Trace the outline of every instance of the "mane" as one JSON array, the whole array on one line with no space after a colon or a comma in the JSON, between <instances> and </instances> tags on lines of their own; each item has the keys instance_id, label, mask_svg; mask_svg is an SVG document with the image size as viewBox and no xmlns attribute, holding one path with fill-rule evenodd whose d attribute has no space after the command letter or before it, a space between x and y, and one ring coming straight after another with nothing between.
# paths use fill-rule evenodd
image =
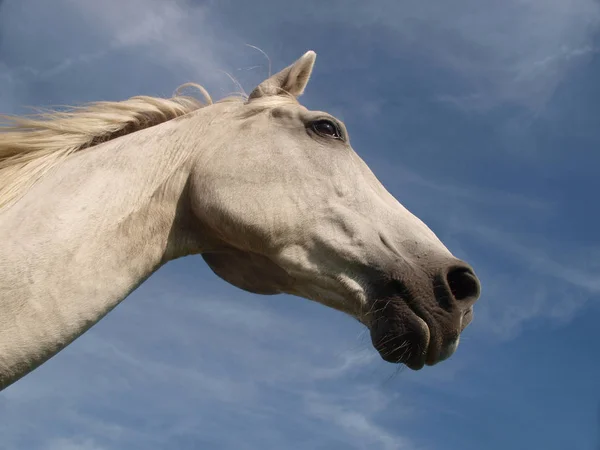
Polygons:
<instances>
[{"instance_id":1,"label":"mane","mask_svg":"<svg viewBox=\"0 0 600 450\"><path fill-rule=\"evenodd\" d=\"M63 111L53 110L46 110L30 116L12 116L0 115L0 209L10 203L29 188L46 173L70 155L77 152L128 134L160 124L213 104L212 98L202 86L192 83L186 83L177 89L173 97L165 98L146 96L136 96L123 101L106 101L89 103L79 107L70 107ZM194 87L204 96L204 103L195 97L179 95L183 87ZM234 100L238 96L226 98L220 101Z\"/></svg>"}]
</instances>

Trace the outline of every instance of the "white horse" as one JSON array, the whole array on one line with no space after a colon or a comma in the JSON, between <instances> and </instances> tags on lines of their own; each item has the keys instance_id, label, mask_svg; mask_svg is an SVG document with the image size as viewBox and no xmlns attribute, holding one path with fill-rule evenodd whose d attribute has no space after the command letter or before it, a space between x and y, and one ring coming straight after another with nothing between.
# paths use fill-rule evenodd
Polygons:
<instances>
[{"instance_id":1,"label":"white horse","mask_svg":"<svg viewBox=\"0 0 600 450\"><path fill-rule=\"evenodd\" d=\"M0 132L0 390L10 385L59 352L106 315L164 263L179 257L199 253L218 276L241 289L260 294L286 293L307 298L352 315L370 329L373 346L387 362L402 363L415 370L448 358L457 348L460 334L472 319L472 308L480 293L479 281L468 265L454 257L427 226L396 201L353 150L344 123L324 112L308 110L297 102L311 75L316 56L311 50L293 64L264 81L247 97L226 98L215 104L199 85L208 105L177 93L173 98L134 97L123 102L100 102L62 112L47 112L36 118L8 117Z\"/></svg>"}]
</instances>

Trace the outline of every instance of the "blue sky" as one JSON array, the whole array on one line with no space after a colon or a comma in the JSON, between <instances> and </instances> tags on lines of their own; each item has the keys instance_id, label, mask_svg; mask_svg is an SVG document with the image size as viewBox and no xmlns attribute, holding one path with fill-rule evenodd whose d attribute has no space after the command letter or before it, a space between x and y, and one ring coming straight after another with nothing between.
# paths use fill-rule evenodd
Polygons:
<instances>
[{"instance_id":1,"label":"blue sky","mask_svg":"<svg viewBox=\"0 0 600 450\"><path fill-rule=\"evenodd\" d=\"M238 89L224 73L229 72L248 92L267 75L268 65L263 55L243 44L257 45L269 55L277 71L311 48L318 53L317 63L303 101L307 107L331 112L346 122L354 147L392 193L436 232L454 253L472 263L483 283L483 295L457 352L449 361L415 373L380 361L361 325L342 314L291 296L263 297L242 292L216 278L197 256L169 263L97 326L48 363L0 394L0 446L3 450L198 449L381 449L385 450L494 449L597 450L600 446L600 362L596 329L600 310L600 217L596 200L600 187L600 5L594 0L471 0L412 2L406 0L202 1L132 0L0 0L0 113L25 113L25 107L72 104L95 100L118 100L140 94L168 96L181 82L201 82L217 99Z\"/></svg>"}]
</instances>

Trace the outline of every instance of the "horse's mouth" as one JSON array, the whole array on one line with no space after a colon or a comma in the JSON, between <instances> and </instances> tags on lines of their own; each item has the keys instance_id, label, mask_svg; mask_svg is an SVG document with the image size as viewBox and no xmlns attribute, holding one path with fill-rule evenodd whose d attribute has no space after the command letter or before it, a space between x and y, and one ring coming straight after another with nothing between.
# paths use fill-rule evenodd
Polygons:
<instances>
[{"instance_id":1,"label":"horse's mouth","mask_svg":"<svg viewBox=\"0 0 600 450\"><path fill-rule=\"evenodd\" d=\"M371 327L371 336L373 345L383 359L389 363L402 364L413 370L420 370L426 365L433 365L448 357L442 354L442 350L436 343L438 339L432 339L433 328L422 318L411 309L407 309L402 316L402 321L394 326L376 325Z\"/></svg>"}]
</instances>

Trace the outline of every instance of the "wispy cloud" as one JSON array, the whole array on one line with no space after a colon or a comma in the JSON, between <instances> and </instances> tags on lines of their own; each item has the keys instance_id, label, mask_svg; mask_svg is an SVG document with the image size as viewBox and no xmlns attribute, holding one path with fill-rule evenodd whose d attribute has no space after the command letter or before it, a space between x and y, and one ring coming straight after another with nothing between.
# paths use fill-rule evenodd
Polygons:
<instances>
[{"instance_id":1,"label":"wispy cloud","mask_svg":"<svg viewBox=\"0 0 600 450\"><path fill-rule=\"evenodd\" d=\"M600 24L600 5L593 0L578 0L570 2L534 0L513 0L500 3L487 2L485 6L473 0L463 0L450 6L442 2L409 8L408 13L397 12L405 18L396 27L407 27L407 31L399 31L409 37L419 48L468 81L469 89L465 92L446 93L445 99L454 98L456 103L465 108L488 108L502 102L513 102L536 110L542 107L571 68L582 58L589 55L594 35Z\"/></svg>"},{"instance_id":2,"label":"wispy cloud","mask_svg":"<svg viewBox=\"0 0 600 450\"><path fill-rule=\"evenodd\" d=\"M48 442L44 448L44 450L105 450L107 447L100 446L95 443L94 440L83 437L74 437L70 438L59 438L53 439Z\"/></svg>"},{"instance_id":3,"label":"wispy cloud","mask_svg":"<svg viewBox=\"0 0 600 450\"><path fill-rule=\"evenodd\" d=\"M600 24L600 5L594 0L575 0L567 2L559 0L508 0L500 2L469 0L461 0L450 3L440 0L425 2L382 0L375 5L357 0L335 0L327 4L336 9L336 14L323 14L314 1L307 9L304 4L290 5L287 20L301 22L312 21L333 23L337 26L354 27L356 33L363 33L369 37L369 30L383 27L389 34L387 45L391 53L411 53L417 59L428 61L432 71L443 71L445 78L452 78L453 91L438 92L437 100L450 103L464 110L485 110L503 103L517 104L536 111L543 107L559 84L572 68L596 51L592 42ZM263 11L273 6L273 0L257 1L256 9ZM265 21L267 16L258 14Z\"/></svg>"},{"instance_id":4,"label":"wispy cloud","mask_svg":"<svg viewBox=\"0 0 600 450\"><path fill-rule=\"evenodd\" d=\"M517 236L493 228L473 223L461 227L463 232L473 233L493 246L498 250L517 256L521 266L529 268L533 272L551 277L575 287L583 289L593 294L600 292L600 268L595 261L600 250L588 248L586 254L580 254L572 255L573 249L567 250L549 242L545 242L543 246L539 245L540 238L524 237L519 240ZM557 247L550 255L549 251L553 247ZM529 244L524 243L526 238ZM538 246L534 243L538 240Z\"/></svg>"},{"instance_id":5,"label":"wispy cloud","mask_svg":"<svg viewBox=\"0 0 600 450\"><path fill-rule=\"evenodd\" d=\"M236 40L233 30L223 30L217 31L207 16L205 7L200 4L192 7L187 3L175 1L171 2L164 2L157 0L135 0L125 3L115 0L110 0L101 4L93 2L82 2L74 0L63 0L75 11L79 14L79 19L96 28L106 38L107 52L129 48L144 52L146 56L164 66L173 65L179 70L186 70L195 79L210 77L222 79L222 75L217 71L223 63L221 58L226 55L229 43Z\"/></svg>"},{"instance_id":6,"label":"wispy cloud","mask_svg":"<svg viewBox=\"0 0 600 450\"><path fill-rule=\"evenodd\" d=\"M43 448L42 440L29 433L23 414L36 404L35 414L29 417L30 424L43 423L53 428L54 445L87 445L91 448L128 448L132 445L148 445L154 448L170 448L186 436L224 448L239 448L240 440L267 448L291 448L285 437L275 432L264 439L262 421L283 426L290 421L311 436L321 436L336 441L342 439L357 448L401 449L406 448L407 439L376 424L372 416L392 407L397 415L400 407L389 403L381 383L373 387L371 381L385 378L373 372L373 366L385 366L370 348L354 353L339 350L348 347L347 334L334 327L327 331L321 321L336 319L360 332L363 327L330 310L329 318L311 317L304 312L300 322L290 313L278 312L263 302L254 304L251 299L236 300L227 293L220 297L200 293L196 285L178 286L163 272L158 273L113 313L57 357L0 395L2 404L13 412L0 423L0 431L10 450L25 447L32 449ZM230 438L221 436L211 423L211 408L219 411L220 431L225 424L240 421L255 425L256 429L246 428ZM155 420L170 423L158 436L146 427ZM144 426L130 424L132 415L144 418ZM306 304L303 308L329 311L318 305ZM306 412L299 416L291 414L298 407ZM74 435L69 431L75 425L79 433ZM331 432L331 425L339 428L341 432ZM337 411L342 403L350 409ZM404 408L415 408L408 400ZM226 353L225 361L217 357Z\"/></svg>"},{"instance_id":7,"label":"wispy cloud","mask_svg":"<svg viewBox=\"0 0 600 450\"><path fill-rule=\"evenodd\" d=\"M432 179L404 166L395 165L391 166L387 161L375 160L373 165L382 178L384 178L391 189L397 189L400 193L407 186L417 190L417 196L434 196L443 197L441 201L447 204L448 201L463 202L479 207L492 204L496 208L516 208L534 211L538 214L551 214L555 207L546 199L535 198L512 191L490 188L465 184L461 185L456 182L452 183Z\"/></svg>"},{"instance_id":8,"label":"wispy cloud","mask_svg":"<svg viewBox=\"0 0 600 450\"><path fill-rule=\"evenodd\" d=\"M0 84L4 87L0 94L0 111L8 111L10 106L14 103L15 93L18 97L18 93L15 92L16 88L15 80L11 70L8 69L5 64L0 63Z\"/></svg>"},{"instance_id":9,"label":"wispy cloud","mask_svg":"<svg viewBox=\"0 0 600 450\"><path fill-rule=\"evenodd\" d=\"M128 96L151 92L140 92L139 84L150 85L161 95L170 95L179 83L194 81L205 85L218 97L237 89L224 72L230 69L230 61L242 62L240 56L250 56L249 51L231 29L226 30L215 26L206 12L207 7L178 1L166 2L155 0L133 0L125 3L114 0L98 3L88 1L58 0L50 9L44 1L28 0L28 8L21 8L16 5L6 9L0 20L0 36L4 41L21 42L19 55L0 51L0 78L13 80L13 95L1 98L4 113L23 106L39 105L40 100L31 98L31 87L43 83L53 83L57 92L66 91L58 101L65 102L78 91L58 87L62 85L66 74L83 71L93 77L94 72L110 76L122 70L118 88ZM18 23L23 23L42 32L48 28L59 28L64 30L59 34L49 34L45 40L38 31L35 36L25 33ZM98 93L104 83L92 86L97 95L91 98L90 85L86 86L88 98L95 100L99 94L105 99L114 88ZM127 61L107 63L111 58L119 60L126 54ZM64 40L67 34L77 39ZM43 12L45 21L38 24Z\"/></svg>"},{"instance_id":10,"label":"wispy cloud","mask_svg":"<svg viewBox=\"0 0 600 450\"><path fill-rule=\"evenodd\" d=\"M305 406L308 412L326 423L335 427L339 427L347 440L347 445L356 445L357 441L361 443L360 448L373 448L373 446L386 450L417 450L417 446L407 438L394 434L379 426L371 419L371 415L384 409L389 400L383 397L378 392L366 391L345 399L338 397L330 398L322 393L309 392L305 396Z\"/></svg>"},{"instance_id":11,"label":"wispy cloud","mask_svg":"<svg viewBox=\"0 0 600 450\"><path fill-rule=\"evenodd\" d=\"M478 273L484 281L484 298L489 300L478 305L478 319L474 323L477 328L486 332L491 332L504 339L515 338L521 330L528 322L546 319L558 324L568 323L579 313L600 293L600 271L592 254L597 252L584 251L577 245L570 243L542 243L543 239L532 236L521 236L516 232L508 232L497 229L480 220L464 220L454 229L458 235L478 241L499 258L506 261L504 265L490 265L480 260Z\"/></svg>"}]
</instances>

